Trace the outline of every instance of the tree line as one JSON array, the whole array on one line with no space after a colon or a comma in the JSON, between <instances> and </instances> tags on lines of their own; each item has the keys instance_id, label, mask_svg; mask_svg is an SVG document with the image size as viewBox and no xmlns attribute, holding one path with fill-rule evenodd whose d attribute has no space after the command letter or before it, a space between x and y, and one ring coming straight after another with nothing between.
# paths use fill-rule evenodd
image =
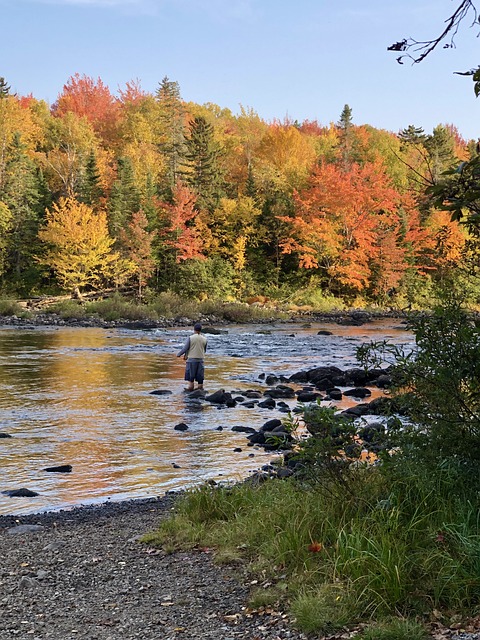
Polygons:
<instances>
[{"instance_id":1,"label":"tree line","mask_svg":"<svg viewBox=\"0 0 480 640\"><path fill-rule=\"evenodd\" d=\"M202 105L182 100L179 84L164 77L154 95L143 90L138 82L129 82L114 95L102 80L76 74L70 78L52 106L31 96L16 96L4 78L0 78L0 277L3 291L20 295L61 290L81 292L108 286L132 286L139 292L172 290L186 297L239 300L258 294L285 299L297 295L333 295L349 302L367 301L382 304L396 296L408 305L419 301L439 279L465 277L465 267L473 264L478 239L450 215L439 194L458 185L455 167L478 156L475 142L464 140L454 125L439 124L430 134L414 124L397 133L354 124L352 109L346 104L337 122L324 125L314 121L264 121L254 110L241 107L238 114L210 103Z\"/></svg>"}]
</instances>

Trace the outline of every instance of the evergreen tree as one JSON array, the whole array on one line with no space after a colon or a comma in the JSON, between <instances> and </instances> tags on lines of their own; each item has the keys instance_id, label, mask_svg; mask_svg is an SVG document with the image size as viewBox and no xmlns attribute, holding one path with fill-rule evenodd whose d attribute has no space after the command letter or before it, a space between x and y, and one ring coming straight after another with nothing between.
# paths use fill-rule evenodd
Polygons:
<instances>
[{"instance_id":1,"label":"evergreen tree","mask_svg":"<svg viewBox=\"0 0 480 640\"><path fill-rule=\"evenodd\" d=\"M347 169L351 161L352 149L352 138L351 134L352 124L352 110L348 104L345 104L337 124L339 131L339 147L342 163L345 169Z\"/></svg>"},{"instance_id":2,"label":"evergreen tree","mask_svg":"<svg viewBox=\"0 0 480 640\"><path fill-rule=\"evenodd\" d=\"M97 204L101 198L105 196L100 180L100 176L94 150L92 149L87 159L78 192L78 200L91 206Z\"/></svg>"},{"instance_id":3,"label":"evergreen tree","mask_svg":"<svg viewBox=\"0 0 480 640\"><path fill-rule=\"evenodd\" d=\"M164 77L158 88L156 96L160 106L160 117L159 115L161 141L159 145L160 150L166 158L167 164L167 182L165 186L167 191L171 194L180 176L180 170L184 155L185 149L185 111L178 82L169 80L168 77Z\"/></svg>"},{"instance_id":4,"label":"evergreen tree","mask_svg":"<svg viewBox=\"0 0 480 640\"><path fill-rule=\"evenodd\" d=\"M43 180L34 163L26 153L26 146L22 143L20 135L16 134L9 150L9 159L6 165L4 188L0 191L0 199L8 208L12 216L10 238L8 249L9 270L17 282L25 278L25 272L29 270L33 263L32 256L35 250L35 244L40 220L46 204Z\"/></svg>"},{"instance_id":5,"label":"evergreen tree","mask_svg":"<svg viewBox=\"0 0 480 640\"><path fill-rule=\"evenodd\" d=\"M190 135L186 140L185 168L184 173L185 179L197 196L197 204L199 209L206 209L211 212L218 203L222 193L223 181L218 162L221 150L219 146L214 139L214 133L213 126L202 116L197 116L190 124Z\"/></svg>"},{"instance_id":6,"label":"evergreen tree","mask_svg":"<svg viewBox=\"0 0 480 640\"><path fill-rule=\"evenodd\" d=\"M119 239L121 230L126 228L127 223L131 220L133 213L140 211L140 194L135 182L132 162L128 157L118 158L117 165L117 178L112 186L109 203L109 228L111 235L115 238Z\"/></svg>"},{"instance_id":7,"label":"evergreen tree","mask_svg":"<svg viewBox=\"0 0 480 640\"><path fill-rule=\"evenodd\" d=\"M427 137L425 134L424 129L420 127L415 127L415 125L410 125L405 128L399 133L399 137L402 142L408 144L423 144Z\"/></svg>"},{"instance_id":8,"label":"evergreen tree","mask_svg":"<svg viewBox=\"0 0 480 640\"><path fill-rule=\"evenodd\" d=\"M11 87L7 84L4 77L0 77L0 99L4 98L9 95L10 95L10 91Z\"/></svg>"}]
</instances>

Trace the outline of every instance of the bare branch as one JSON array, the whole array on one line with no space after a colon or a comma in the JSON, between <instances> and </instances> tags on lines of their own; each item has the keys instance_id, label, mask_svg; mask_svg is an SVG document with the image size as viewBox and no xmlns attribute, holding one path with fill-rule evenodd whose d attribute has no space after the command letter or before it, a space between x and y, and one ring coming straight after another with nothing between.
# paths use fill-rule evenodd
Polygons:
<instances>
[{"instance_id":1,"label":"bare branch","mask_svg":"<svg viewBox=\"0 0 480 640\"><path fill-rule=\"evenodd\" d=\"M472 0L463 0L455 11L445 22L446 26L440 35L434 39L422 42L412 38L404 39L387 47L387 50L398 52L408 52L396 58L398 64L403 64L403 58L410 58L414 64L422 62L439 44L443 42L443 48L455 48L455 38L457 34L461 23L467 16L471 12L473 12L473 20L471 26L479 25L478 13L475 5ZM444 42L448 38L450 42Z\"/></svg>"}]
</instances>

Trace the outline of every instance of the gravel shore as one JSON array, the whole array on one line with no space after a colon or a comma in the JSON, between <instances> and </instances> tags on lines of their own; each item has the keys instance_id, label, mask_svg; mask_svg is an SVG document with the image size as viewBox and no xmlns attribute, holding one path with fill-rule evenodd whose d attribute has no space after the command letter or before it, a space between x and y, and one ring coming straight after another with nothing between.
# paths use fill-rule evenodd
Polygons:
<instances>
[{"instance_id":1,"label":"gravel shore","mask_svg":"<svg viewBox=\"0 0 480 640\"><path fill-rule=\"evenodd\" d=\"M130 501L27 516L1 516L0 522L0 639L29 638L36 640L82 638L90 640L124 640L137 639L180 640L184 639L225 640L243 639L256 640L304 640L306 636L294 629L285 614L277 611L266 614L250 612L246 609L249 591L248 579L239 567L216 566L209 550L170 554L149 548L138 540L143 534L154 529L172 508L174 496Z\"/></svg>"}]
</instances>

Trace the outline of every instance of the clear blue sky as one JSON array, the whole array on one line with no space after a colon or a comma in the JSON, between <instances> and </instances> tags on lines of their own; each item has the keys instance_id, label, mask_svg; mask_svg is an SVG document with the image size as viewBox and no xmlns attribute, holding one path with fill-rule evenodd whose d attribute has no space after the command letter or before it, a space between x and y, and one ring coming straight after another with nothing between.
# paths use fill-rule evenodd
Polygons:
<instances>
[{"instance_id":1,"label":"clear blue sky","mask_svg":"<svg viewBox=\"0 0 480 640\"><path fill-rule=\"evenodd\" d=\"M412 123L430 132L438 123L454 123L465 138L480 138L480 99L475 99L472 80L452 74L480 65L478 29L465 22L453 50L440 49L419 65L398 65L387 46L409 35L421 41L437 35L443 28L443 21L452 14L460 0L85 0L0 0L0 71L15 92L54 102L68 78L76 72L104 80L114 93L129 80L139 79L144 89L153 93L164 76L179 82L183 99L199 103L212 102L238 113L240 105L253 108L264 119L317 119L322 125L337 121L345 103L351 105L354 124L368 124L396 132Z\"/></svg>"}]
</instances>

